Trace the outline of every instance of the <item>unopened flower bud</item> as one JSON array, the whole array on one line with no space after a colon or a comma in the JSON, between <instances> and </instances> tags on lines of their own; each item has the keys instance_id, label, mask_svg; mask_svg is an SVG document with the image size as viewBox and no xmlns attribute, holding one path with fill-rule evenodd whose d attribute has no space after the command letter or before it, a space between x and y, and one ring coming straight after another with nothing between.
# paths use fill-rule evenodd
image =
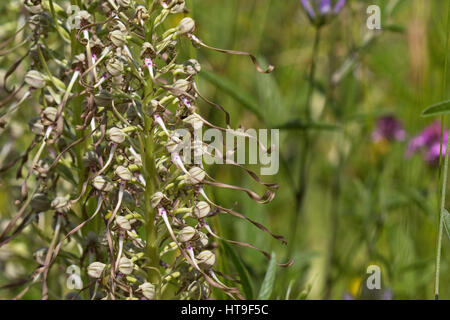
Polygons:
<instances>
[{"instance_id":1,"label":"unopened flower bud","mask_svg":"<svg viewBox=\"0 0 450 320\"><path fill-rule=\"evenodd\" d=\"M95 100L96 105L101 106L105 106L103 107L109 106L111 105L113 98L111 94L108 91L104 90L99 91L94 97L94 102Z\"/></svg>"},{"instance_id":2,"label":"unopened flower bud","mask_svg":"<svg viewBox=\"0 0 450 320\"><path fill-rule=\"evenodd\" d=\"M190 226L185 226L178 234L178 239L180 242L184 242L192 240L195 236L196 238L197 233L196 229Z\"/></svg>"},{"instance_id":3,"label":"unopened flower bud","mask_svg":"<svg viewBox=\"0 0 450 320\"><path fill-rule=\"evenodd\" d=\"M112 59L111 61L110 59L106 65L106 67L107 71L113 76L115 77L121 75L123 72L123 64L120 60L116 59Z\"/></svg>"},{"instance_id":4,"label":"unopened flower bud","mask_svg":"<svg viewBox=\"0 0 450 320\"><path fill-rule=\"evenodd\" d=\"M183 122L190 124L193 128L194 130L198 130L202 128L203 124L203 120L195 113L194 113L183 119Z\"/></svg>"},{"instance_id":5,"label":"unopened flower bud","mask_svg":"<svg viewBox=\"0 0 450 320\"><path fill-rule=\"evenodd\" d=\"M132 179L132 175L129 169L123 166L118 166L115 171L115 174L121 179L126 181L130 181Z\"/></svg>"},{"instance_id":6,"label":"unopened flower bud","mask_svg":"<svg viewBox=\"0 0 450 320\"><path fill-rule=\"evenodd\" d=\"M139 286L139 288L142 292L145 298L150 299L148 300L153 300L155 296L155 286L152 284L148 282L144 282L143 284Z\"/></svg>"},{"instance_id":7,"label":"unopened flower bud","mask_svg":"<svg viewBox=\"0 0 450 320\"><path fill-rule=\"evenodd\" d=\"M196 242L196 246L199 247L205 247L207 246L209 242L209 238L208 237L204 232L200 231L198 233L199 238Z\"/></svg>"},{"instance_id":8,"label":"unopened flower bud","mask_svg":"<svg viewBox=\"0 0 450 320\"><path fill-rule=\"evenodd\" d=\"M100 278L106 266L106 265L100 262L92 262L88 267L87 272L90 277L98 279L99 278Z\"/></svg>"},{"instance_id":9,"label":"unopened flower bud","mask_svg":"<svg viewBox=\"0 0 450 320\"><path fill-rule=\"evenodd\" d=\"M126 257L122 257L119 262L119 271L125 275L128 275L132 273L134 268L134 265L132 261Z\"/></svg>"},{"instance_id":10,"label":"unopened flower bud","mask_svg":"<svg viewBox=\"0 0 450 320\"><path fill-rule=\"evenodd\" d=\"M175 152L179 151L180 145L181 140L177 137L176 136L172 136L170 140L166 142L165 146L168 152L171 154Z\"/></svg>"},{"instance_id":11,"label":"unopened flower bud","mask_svg":"<svg viewBox=\"0 0 450 320\"><path fill-rule=\"evenodd\" d=\"M121 47L125 45L127 41L126 38L126 34L119 30L115 30L111 32L110 31L109 38L114 45L118 47Z\"/></svg>"},{"instance_id":12,"label":"unopened flower bud","mask_svg":"<svg viewBox=\"0 0 450 320\"><path fill-rule=\"evenodd\" d=\"M81 22L81 24L80 26L82 27L89 24L93 23L93 19L90 13L85 10L81 10L76 13L76 19Z\"/></svg>"},{"instance_id":13,"label":"unopened flower bud","mask_svg":"<svg viewBox=\"0 0 450 320\"><path fill-rule=\"evenodd\" d=\"M198 167L193 167L189 170L189 174L187 177L187 182L190 184L194 185L202 182L204 179L206 175L206 173L202 168Z\"/></svg>"},{"instance_id":14,"label":"unopened flower bud","mask_svg":"<svg viewBox=\"0 0 450 320\"><path fill-rule=\"evenodd\" d=\"M48 107L44 109L42 113L42 122L44 126L48 126L52 124L56 121L57 114L58 112L56 108L52 107Z\"/></svg>"},{"instance_id":15,"label":"unopened flower bud","mask_svg":"<svg viewBox=\"0 0 450 320\"><path fill-rule=\"evenodd\" d=\"M121 229L126 230L131 230L131 225L129 221L123 216L116 216L115 221L116 225L118 225Z\"/></svg>"},{"instance_id":16,"label":"unopened flower bud","mask_svg":"<svg viewBox=\"0 0 450 320\"><path fill-rule=\"evenodd\" d=\"M170 204L171 202L169 198L161 192L157 192L152 196L151 203L152 207L155 208L159 205L165 206L166 205Z\"/></svg>"},{"instance_id":17,"label":"unopened flower bud","mask_svg":"<svg viewBox=\"0 0 450 320\"><path fill-rule=\"evenodd\" d=\"M127 8L131 5L131 0L117 0L117 2L120 7Z\"/></svg>"},{"instance_id":18,"label":"unopened flower bud","mask_svg":"<svg viewBox=\"0 0 450 320\"><path fill-rule=\"evenodd\" d=\"M142 48L140 54L141 58L148 58L146 57L154 58L156 54L154 47L148 42L144 42L142 46Z\"/></svg>"},{"instance_id":19,"label":"unopened flower bud","mask_svg":"<svg viewBox=\"0 0 450 320\"><path fill-rule=\"evenodd\" d=\"M67 198L62 196L57 196L51 203L51 208L56 211L59 212L63 213L68 212L70 208L70 204Z\"/></svg>"},{"instance_id":20,"label":"unopened flower bud","mask_svg":"<svg viewBox=\"0 0 450 320\"><path fill-rule=\"evenodd\" d=\"M196 218L200 219L205 217L208 216L208 215L210 211L210 207L208 203L204 201L201 201L197 203L194 208L193 213Z\"/></svg>"},{"instance_id":21,"label":"unopened flower bud","mask_svg":"<svg viewBox=\"0 0 450 320\"><path fill-rule=\"evenodd\" d=\"M114 128L109 129L107 133L107 135L108 139L118 144L119 144L125 141L126 135L122 130L116 127L112 127Z\"/></svg>"},{"instance_id":22,"label":"unopened flower bud","mask_svg":"<svg viewBox=\"0 0 450 320\"><path fill-rule=\"evenodd\" d=\"M49 210L51 208L50 203L51 205L50 201L46 195L42 193L37 193L33 195L33 196L30 203L31 208L36 212L41 212Z\"/></svg>"},{"instance_id":23,"label":"unopened flower bud","mask_svg":"<svg viewBox=\"0 0 450 320\"><path fill-rule=\"evenodd\" d=\"M98 156L97 155L94 151L90 150L91 151L87 151L83 156L82 160L84 165L87 167L97 164L98 160Z\"/></svg>"},{"instance_id":24,"label":"unopened flower bud","mask_svg":"<svg viewBox=\"0 0 450 320\"><path fill-rule=\"evenodd\" d=\"M201 66L199 62L195 59L189 59L191 60L187 60L183 65L184 69L184 72L190 75L194 75L198 74L201 70Z\"/></svg>"},{"instance_id":25,"label":"unopened flower bud","mask_svg":"<svg viewBox=\"0 0 450 320\"><path fill-rule=\"evenodd\" d=\"M30 128L30 129L34 134L42 136L45 134L45 128L40 118L35 118L31 120L29 124Z\"/></svg>"},{"instance_id":26,"label":"unopened flower bud","mask_svg":"<svg viewBox=\"0 0 450 320\"><path fill-rule=\"evenodd\" d=\"M43 12L44 10L42 7L41 3L36 1L30 0L26 0L24 4L27 11L28 11L32 14L39 14Z\"/></svg>"},{"instance_id":27,"label":"unopened flower bud","mask_svg":"<svg viewBox=\"0 0 450 320\"><path fill-rule=\"evenodd\" d=\"M188 17L184 17L177 26L178 32L181 35L190 34L194 32L195 28L195 22L192 18Z\"/></svg>"},{"instance_id":28,"label":"unopened flower bud","mask_svg":"<svg viewBox=\"0 0 450 320\"><path fill-rule=\"evenodd\" d=\"M215 257L214 253L208 250L203 250L205 251L200 252L196 257L197 262L200 267L207 269L211 268L215 263L216 258Z\"/></svg>"},{"instance_id":29,"label":"unopened flower bud","mask_svg":"<svg viewBox=\"0 0 450 320\"><path fill-rule=\"evenodd\" d=\"M179 79L174 83L172 87L176 90L175 94L180 95L189 91L191 87L191 83L188 81L184 79Z\"/></svg>"},{"instance_id":30,"label":"unopened flower bud","mask_svg":"<svg viewBox=\"0 0 450 320\"><path fill-rule=\"evenodd\" d=\"M33 253L33 256L36 262L40 265L44 265L45 263L45 258L47 254L48 249L46 248L43 248L39 249Z\"/></svg>"},{"instance_id":31,"label":"unopened flower bud","mask_svg":"<svg viewBox=\"0 0 450 320\"><path fill-rule=\"evenodd\" d=\"M99 175L93 179L92 184L97 190L108 192L112 190L113 189L113 185L107 180L103 176Z\"/></svg>"},{"instance_id":32,"label":"unopened flower bud","mask_svg":"<svg viewBox=\"0 0 450 320\"><path fill-rule=\"evenodd\" d=\"M25 79L24 79L27 84L34 88L40 89L44 87L46 84L45 76L43 74L36 70L29 70L25 76Z\"/></svg>"}]
</instances>

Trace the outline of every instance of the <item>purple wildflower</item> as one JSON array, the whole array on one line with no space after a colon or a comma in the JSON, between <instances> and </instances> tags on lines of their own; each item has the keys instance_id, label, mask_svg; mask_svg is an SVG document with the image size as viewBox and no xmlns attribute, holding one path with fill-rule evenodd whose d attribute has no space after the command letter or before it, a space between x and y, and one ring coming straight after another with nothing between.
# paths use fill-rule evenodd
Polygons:
<instances>
[{"instance_id":1,"label":"purple wildflower","mask_svg":"<svg viewBox=\"0 0 450 320\"><path fill-rule=\"evenodd\" d=\"M321 25L325 23L326 18L331 15L337 15L342 9L346 2L346 0L300 0L301 4L309 17L313 23Z\"/></svg>"},{"instance_id":2,"label":"purple wildflower","mask_svg":"<svg viewBox=\"0 0 450 320\"><path fill-rule=\"evenodd\" d=\"M383 116L378 120L376 129L372 133L372 139L376 142L383 140L392 141L402 141L406 138L406 133L401 123L393 116Z\"/></svg>"},{"instance_id":3,"label":"purple wildflower","mask_svg":"<svg viewBox=\"0 0 450 320\"><path fill-rule=\"evenodd\" d=\"M409 157L418 152L421 151L424 157L425 161L432 165L437 165L438 163L441 152L441 124L438 120L428 126L418 135L412 138L409 143L406 152L406 156ZM445 155L446 150L446 146L449 136L448 130L444 128L442 140L442 154Z\"/></svg>"}]
</instances>

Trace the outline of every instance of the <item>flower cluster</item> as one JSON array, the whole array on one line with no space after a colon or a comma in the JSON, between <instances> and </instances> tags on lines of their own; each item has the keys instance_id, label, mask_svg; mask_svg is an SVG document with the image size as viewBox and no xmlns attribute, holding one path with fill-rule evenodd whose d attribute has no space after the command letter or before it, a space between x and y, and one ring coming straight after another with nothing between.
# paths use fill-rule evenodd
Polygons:
<instances>
[{"instance_id":1,"label":"flower cluster","mask_svg":"<svg viewBox=\"0 0 450 320\"><path fill-rule=\"evenodd\" d=\"M277 184L262 183L252 171L245 171L267 189L262 197L251 190L218 182L208 175L203 164L193 165L185 161L186 157L211 152L198 140L193 141L194 150L185 151L181 131L191 133L187 139L194 139L196 130L204 126L212 126L231 133L227 111L202 96L196 85L196 76L201 70L201 64L194 59L179 62L179 43L184 38L190 40L195 47L203 47L222 52L249 56L260 72L271 72L272 66L263 71L253 56L247 53L213 48L202 42L195 34L196 22L186 15L175 27L166 29L170 16L188 13L184 0L154 0L149 7L130 0L80 1L84 6L71 18L56 3L26 0L25 7L29 13L28 26L32 40L29 50L29 70L23 79L28 88L26 98L33 96L42 109L39 117L31 121L30 126L35 138L28 151L35 150L22 190L21 208L0 236L0 246L8 242L26 226L16 224L26 214L53 218L52 241L35 255L38 265L31 279L42 282L42 297L48 298L49 269L56 263L81 265L81 269L93 282L83 290L89 289L89 298L120 299L204 299L210 296L212 286L233 297L240 297L239 289L223 284L225 277L217 272L215 247L218 240L256 249L268 256L266 252L246 243L223 239L208 222L215 215L228 214L247 221L283 242L283 238L270 233L264 226L240 213L215 203L207 196L209 186L243 191L260 204L272 201ZM199 98L225 112L227 128L214 126L202 118L197 107ZM64 26L65 19L74 23L70 32ZM27 187L33 184L29 176L37 178L31 193ZM76 246L69 244L75 238Z\"/></svg>"}]
</instances>

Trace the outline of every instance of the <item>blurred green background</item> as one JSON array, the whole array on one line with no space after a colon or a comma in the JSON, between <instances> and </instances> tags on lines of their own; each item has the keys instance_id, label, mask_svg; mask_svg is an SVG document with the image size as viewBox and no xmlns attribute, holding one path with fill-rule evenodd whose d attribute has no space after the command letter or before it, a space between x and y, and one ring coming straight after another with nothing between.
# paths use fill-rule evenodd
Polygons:
<instances>
[{"instance_id":1,"label":"blurred green background","mask_svg":"<svg viewBox=\"0 0 450 320\"><path fill-rule=\"evenodd\" d=\"M250 224L226 216L219 217L221 233L228 238L251 243L265 250L275 252L279 263L294 258L294 264L287 268L277 268L274 289L270 298L341 299L348 296L361 297L360 285L364 284L367 266L375 264L381 267L382 288L389 291L395 299L434 299L434 278L438 217L438 168L429 165L418 155L408 159L404 155L408 140L434 119L421 119L420 114L424 108L445 98L449 87L443 88L448 1L392 0L349 1L339 16L322 30L312 104L313 116L328 125L313 129L301 127L308 86L308 73L311 65L314 30L297 0L187 0L191 15L198 24L196 35L206 43L216 47L252 52L265 64L273 64L276 70L270 74L258 74L249 59L241 56L231 56L203 49L193 50L186 42L184 56L196 56L203 68L199 78L199 89L207 97L226 108L231 115L233 127L258 128L275 128L290 127L281 130L280 145L283 162L277 175L262 178L279 184L277 196L270 204L260 205L236 191L208 189L218 203L231 207L237 201L237 210L262 223L275 233L284 235L289 243L286 247ZM31 245L20 239L0 250L0 286L31 272L36 264L30 260L24 260ZM260 253L248 249L232 247L246 269L255 299L269 263ZM407 134L407 141L373 143L371 136L379 116L393 114L403 123ZM308 129L313 138L309 152L308 185L302 209L297 213L295 202L302 148L300 140ZM260 189L250 178L237 169L225 166L215 166L210 169L211 175L223 182ZM450 298L450 241L444 234L441 274L441 298ZM15 212L9 184L0 182L0 219L9 217ZM372 4L380 5L383 30L377 32L368 30L366 8ZM223 125L223 114L203 103L200 107L205 119ZM237 273L235 261L225 252L221 268ZM0 18L8 21L8 2L2 2ZM19 291L0 290L0 298L8 298ZM0 146L10 139L7 131L0 135ZM18 121L34 112L30 111L15 115ZM1 60L0 64L3 68L12 61ZM330 81L339 74L339 82ZM296 230L294 239L292 234L294 223ZM258 166L249 166L258 173ZM27 297L34 298L32 289Z\"/></svg>"}]
</instances>

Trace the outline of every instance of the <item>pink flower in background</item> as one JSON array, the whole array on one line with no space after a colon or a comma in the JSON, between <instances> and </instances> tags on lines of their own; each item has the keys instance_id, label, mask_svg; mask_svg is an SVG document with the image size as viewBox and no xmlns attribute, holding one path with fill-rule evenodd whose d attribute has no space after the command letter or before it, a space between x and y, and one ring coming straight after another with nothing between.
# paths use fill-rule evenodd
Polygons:
<instances>
[{"instance_id":1,"label":"pink flower in background","mask_svg":"<svg viewBox=\"0 0 450 320\"><path fill-rule=\"evenodd\" d=\"M424 129L421 133L411 139L408 145L406 152L406 156L409 157L419 152L423 154L425 161L432 165L438 165L439 159L441 152L441 125L440 121L436 121L431 124ZM448 139L448 130L444 128L442 140L442 154L445 155L446 150L446 146Z\"/></svg>"},{"instance_id":2,"label":"pink flower in background","mask_svg":"<svg viewBox=\"0 0 450 320\"><path fill-rule=\"evenodd\" d=\"M373 141L377 142L382 140L393 141L403 141L406 137L406 133L404 129L402 124L398 121L396 117L392 116L384 116L379 118L377 122L377 127L372 133L372 137Z\"/></svg>"}]
</instances>

